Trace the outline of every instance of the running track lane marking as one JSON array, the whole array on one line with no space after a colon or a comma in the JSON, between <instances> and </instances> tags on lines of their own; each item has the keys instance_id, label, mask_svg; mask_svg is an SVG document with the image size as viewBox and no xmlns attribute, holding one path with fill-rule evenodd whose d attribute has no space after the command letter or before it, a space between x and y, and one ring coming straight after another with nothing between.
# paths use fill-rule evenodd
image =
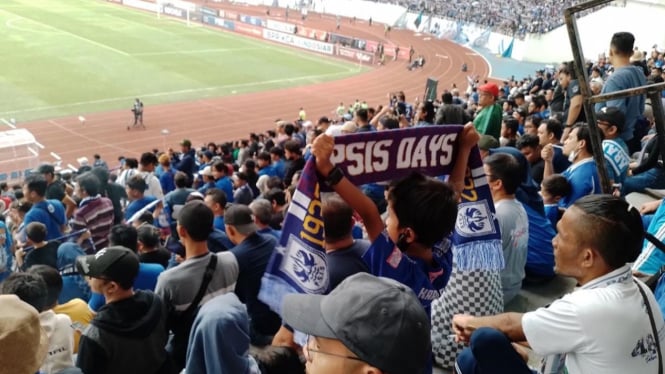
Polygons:
<instances>
[{"instance_id":1,"label":"running track lane marking","mask_svg":"<svg viewBox=\"0 0 665 374\"><path fill-rule=\"evenodd\" d=\"M97 139L90 137L79 132L74 131L59 123L55 120L48 120L48 122L61 129L73 135L87 140L92 143L96 143L108 147L118 150L124 153L130 152L131 153L132 151L128 149L120 147L110 143L103 142Z\"/></svg>"},{"instance_id":2,"label":"running track lane marking","mask_svg":"<svg viewBox=\"0 0 665 374\"><path fill-rule=\"evenodd\" d=\"M1 118L0 121L9 127L13 129L17 129L15 128L17 127L10 122L3 118Z\"/></svg>"},{"instance_id":3,"label":"running track lane marking","mask_svg":"<svg viewBox=\"0 0 665 374\"><path fill-rule=\"evenodd\" d=\"M220 48L214 49L186 50L180 51L176 50L172 51L150 52L133 53L130 55L136 57L149 56L175 55L182 54L195 54L231 52L259 50L264 49L257 47L244 47L242 48Z\"/></svg>"},{"instance_id":4,"label":"running track lane marking","mask_svg":"<svg viewBox=\"0 0 665 374\"><path fill-rule=\"evenodd\" d=\"M138 96L142 98L149 97L158 97L199 92L206 91L210 91L218 89L237 88L249 87L266 85L305 80L313 80L326 77L349 74L351 72L343 72L306 76L300 77L279 79L255 82L207 87L200 88L179 90L129 96L110 98L49 106L36 107L18 110L7 111L2 113L3 115L12 114L19 114L66 108L93 104L97 104L128 100L133 99Z\"/></svg>"},{"instance_id":5,"label":"running track lane marking","mask_svg":"<svg viewBox=\"0 0 665 374\"><path fill-rule=\"evenodd\" d=\"M96 46L119 54L125 56L130 57L129 53L120 50L104 44L81 36L76 34L45 23L25 17L19 15L15 13L2 9L0 9L0 12L2 12L19 18L51 29L61 33L91 44Z\"/></svg>"}]
</instances>

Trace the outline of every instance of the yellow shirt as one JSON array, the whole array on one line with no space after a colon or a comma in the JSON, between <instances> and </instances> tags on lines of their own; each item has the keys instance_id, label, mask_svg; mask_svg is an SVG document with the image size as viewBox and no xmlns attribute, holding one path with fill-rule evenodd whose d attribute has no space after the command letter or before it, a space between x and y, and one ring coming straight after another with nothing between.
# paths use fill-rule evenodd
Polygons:
<instances>
[{"instance_id":1,"label":"yellow shirt","mask_svg":"<svg viewBox=\"0 0 665 374\"><path fill-rule=\"evenodd\" d=\"M306 119L306 112L303 110L302 109L299 113L299 116L300 120L305 121Z\"/></svg>"},{"instance_id":2,"label":"yellow shirt","mask_svg":"<svg viewBox=\"0 0 665 374\"><path fill-rule=\"evenodd\" d=\"M73 332L74 336L74 353L78 353L79 340L83 331L89 324L95 315L89 308L87 303L81 299L75 298L64 304L58 305L53 309L55 313L68 315L72 321Z\"/></svg>"}]
</instances>

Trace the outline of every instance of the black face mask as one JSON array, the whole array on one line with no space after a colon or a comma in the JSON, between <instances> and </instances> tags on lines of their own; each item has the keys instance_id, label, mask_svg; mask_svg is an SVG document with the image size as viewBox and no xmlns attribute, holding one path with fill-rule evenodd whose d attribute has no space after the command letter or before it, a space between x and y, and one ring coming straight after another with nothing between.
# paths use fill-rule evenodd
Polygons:
<instances>
[{"instance_id":1,"label":"black face mask","mask_svg":"<svg viewBox=\"0 0 665 374\"><path fill-rule=\"evenodd\" d=\"M396 245L400 250L400 251L404 252L408 249L408 245L406 236L403 232L402 234L399 234L396 244Z\"/></svg>"}]
</instances>

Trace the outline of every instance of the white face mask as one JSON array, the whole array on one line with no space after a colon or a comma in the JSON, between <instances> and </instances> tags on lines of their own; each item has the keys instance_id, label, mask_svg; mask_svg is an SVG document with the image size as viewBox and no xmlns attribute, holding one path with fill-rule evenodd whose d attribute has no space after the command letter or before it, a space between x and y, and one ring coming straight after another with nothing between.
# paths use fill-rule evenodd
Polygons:
<instances>
[{"instance_id":1,"label":"white face mask","mask_svg":"<svg viewBox=\"0 0 665 374\"><path fill-rule=\"evenodd\" d=\"M509 139L504 137L500 137L499 142L500 142L500 146L503 147L507 146L509 142Z\"/></svg>"},{"instance_id":2,"label":"white face mask","mask_svg":"<svg viewBox=\"0 0 665 374\"><path fill-rule=\"evenodd\" d=\"M579 152L575 150L573 151L572 151L568 157L569 162L573 163L575 160L578 153Z\"/></svg>"}]
</instances>

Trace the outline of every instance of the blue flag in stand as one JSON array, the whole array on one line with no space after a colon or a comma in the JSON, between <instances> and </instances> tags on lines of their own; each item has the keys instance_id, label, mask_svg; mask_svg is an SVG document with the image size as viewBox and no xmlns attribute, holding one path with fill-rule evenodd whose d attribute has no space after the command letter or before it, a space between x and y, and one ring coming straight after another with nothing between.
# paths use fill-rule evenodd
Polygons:
<instances>
[{"instance_id":1,"label":"blue flag in stand","mask_svg":"<svg viewBox=\"0 0 665 374\"><path fill-rule=\"evenodd\" d=\"M335 149L330 160L343 170L347 178L356 185L401 179L416 171L431 176L449 175L455 162L457 137L463 126L428 126L423 127L375 132L367 132L335 137ZM313 156L306 164L286 215L280 240L263 277L259 299L281 315L281 303L284 296L289 293L324 294L328 288L328 277L324 247L321 192ZM494 207L478 150L476 146L471 153L454 232L451 238L458 268L462 270L501 270L504 266L501 238L496 220Z\"/></svg>"},{"instance_id":2,"label":"blue flag in stand","mask_svg":"<svg viewBox=\"0 0 665 374\"><path fill-rule=\"evenodd\" d=\"M421 24L424 11L425 10L421 10L417 17L414 21L414 26L415 24L416 28L419 28Z\"/></svg>"}]
</instances>

